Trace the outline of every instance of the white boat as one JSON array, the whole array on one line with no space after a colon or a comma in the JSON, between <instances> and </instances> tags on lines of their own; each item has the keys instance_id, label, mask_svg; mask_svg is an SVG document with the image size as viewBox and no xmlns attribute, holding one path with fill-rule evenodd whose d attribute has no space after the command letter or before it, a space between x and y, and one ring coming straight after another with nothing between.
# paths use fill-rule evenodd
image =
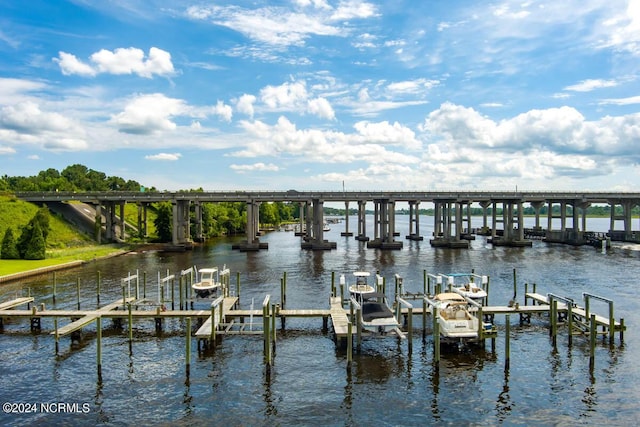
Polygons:
<instances>
[{"instance_id":1,"label":"white boat","mask_svg":"<svg viewBox=\"0 0 640 427\"><path fill-rule=\"evenodd\" d=\"M468 303L466 299L457 293L451 292L444 292L436 295L433 300L427 300L432 307L432 315L435 313L442 338L455 340L464 339L473 339L478 337L478 318L471 313L468 308Z\"/></svg>"},{"instance_id":2,"label":"white boat","mask_svg":"<svg viewBox=\"0 0 640 427\"><path fill-rule=\"evenodd\" d=\"M369 272L357 271L353 273L355 280L355 284L349 285L348 289L351 295L355 297L357 302L363 295L368 294L375 293L376 289L371 285L367 283L367 279L371 276ZM345 285L345 279L344 275L341 275L340 280L340 284ZM380 279L382 277L376 276Z\"/></svg>"},{"instance_id":3,"label":"white boat","mask_svg":"<svg viewBox=\"0 0 640 427\"><path fill-rule=\"evenodd\" d=\"M376 333L385 334L392 331L396 332L399 336L404 337L404 335L400 330L398 321L387 303L386 295L376 292L371 293L364 293L360 294L361 298L360 302L361 308L360 315L360 319L363 329Z\"/></svg>"},{"instance_id":4,"label":"white boat","mask_svg":"<svg viewBox=\"0 0 640 427\"><path fill-rule=\"evenodd\" d=\"M488 276L480 276L473 274L460 274L459 273L446 275L442 273L442 276L447 278L449 289L450 289L466 298L477 299L482 299L487 297L487 293L485 289L488 282ZM464 284L455 284L455 277L462 277L467 278ZM480 280L482 286L478 286L476 279Z\"/></svg>"},{"instance_id":5,"label":"white boat","mask_svg":"<svg viewBox=\"0 0 640 427\"><path fill-rule=\"evenodd\" d=\"M192 284L192 288L196 293L198 297L204 298L216 294L217 289L221 287L221 283L219 279L219 271L217 267L211 268L203 268L198 271L200 277L197 281Z\"/></svg>"},{"instance_id":6,"label":"white boat","mask_svg":"<svg viewBox=\"0 0 640 427\"><path fill-rule=\"evenodd\" d=\"M388 332L394 331L403 338L404 334L399 330L399 324L392 310L389 308L386 297L383 293L378 292L376 288L368 283L367 280L370 276L369 272L358 271L353 273L355 279L355 283L348 286L349 293L361 308L360 313L360 321L363 329L373 332L384 334ZM383 281L381 276L376 275L376 283L380 289ZM340 283L345 286L345 278L343 274L340 278Z\"/></svg>"}]
</instances>

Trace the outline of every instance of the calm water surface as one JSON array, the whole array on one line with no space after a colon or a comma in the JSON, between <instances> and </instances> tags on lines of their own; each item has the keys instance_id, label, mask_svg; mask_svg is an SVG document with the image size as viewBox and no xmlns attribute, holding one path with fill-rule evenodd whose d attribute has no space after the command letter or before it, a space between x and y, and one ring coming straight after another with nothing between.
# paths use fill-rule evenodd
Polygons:
<instances>
[{"instance_id":1,"label":"calm water surface","mask_svg":"<svg viewBox=\"0 0 640 427\"><path fill-rule=\"evenodd\" d=\"M391 284L395 273L401 275L408 291L421 291L423 270L433 273L466 272L473 270L491 277L490 304L505 305L513 296L513 269L517 270L518 300L522 301L525 282L537 284L539 293L551 292L581 300L584 291L614 299L616 319L624 318L628 328L621 346L618 334L613 346L602 340L597 344L595 369L590 372L588 342L577 336L568 348L566 329L561 329L555 349L550 340L546 318L532 320L532 325L519 326L517 317L511 318L511 364L505 371L504 343L505 317L496 317L499 333L495 349L465 349L443 354L439 370L433 366L433 343L429 332L423 342L420 317L414 318L413 352L408 351L407 343L392 337L364 340L361 354L355 354L351 372L347 372L345 352L336 348L329 334L321 333L321 319L287 320L287 330L279 333L273 368L268 376L263 364L262 341L256 336L226 336L213 354L200 355L194 349L189 380L185 374L185 321L168 321L161 336L156 335L152 320L135 322L135 340L130 354L126 328L118 332L107 319L103 321L103 382L97 382L95 324L87 327L83 343L72 347L67 337L60 340L60 356L55 355L52 320L43 320L43 333L31 335L27 321L6 322L0 341L0 401L18 403L76 403L88 413L60 414L0 414L1 425L213 425L236 426L263 425L578 425L639 425L640 369L638 282L640 275L640 252L635 245L618 245L605 254L591 247L572 247L535 242L532 248L494 248L479 236L468 250L432 249L428 243L433 221L420 219L424 242L408 242L407 217L398 217L398 228L405 247L399 251L372 251L353 239L339 236L344 224L334 225L325 237L338 243L335 250L323 252L301 251L299 239L289 232L270 232L261 239L269 244L269 250L246 254L230 250L233 239L220 239L187 253L173 254L150 252L124 256L57 273L57 308L76 308L76 279L81 280L81 307L96 308L96 274L102 272L102 304L121 298L120 279L137 270L148 274L147 296L155 299L157 274L176 273L188 267L227 266L241 275L241 308L261 304L266 294L279 301L281 276L287 272L287 308L328 308L332 272L348 274L356 270L380 271ZM29 288L37 301L52 308L52 274L16 283L1 285L0 296L4 301ZM608 219L589 220L589 230L608 230ZM605 314L605 304L595 303L594 311Z\"/></svg>"}]
</instances>

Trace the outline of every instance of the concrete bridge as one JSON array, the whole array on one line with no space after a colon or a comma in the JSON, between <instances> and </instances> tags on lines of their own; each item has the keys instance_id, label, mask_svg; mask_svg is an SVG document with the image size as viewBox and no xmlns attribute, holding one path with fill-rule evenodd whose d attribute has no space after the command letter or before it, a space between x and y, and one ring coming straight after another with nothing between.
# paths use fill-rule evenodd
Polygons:
<instances>
[{"instance_id":1,"label":"concrete bridge","mask_svg":"<svg viewBox=\"0 0 640 427\"><path fill-rule=\"evenodd\" d=\"M305 249L322 250L335 248L337 244L325 240L323 234L323 206L325 202L343 202L348 213L350 203L357 203L358 213L356 239L367 242L369 248L400 249L404 242L395 240L395 206L398 201L408 203L410 220L409 240L423 240L419 227L419 203L434 203L434 234L430 242L432 246L466 248L469 244L464 235L465 230L471 230L470 206L476 202L483 210L483 232L490 236L494 245L515 246L529 246L533 243L525 238L523 216L524 203L530 204L535 213L535 230L542 231L540 211L543 206L548 205L546 240L577 245L586 244L586 209L593 204L608 204L611 208L609 236L614 240L640 242L640 231L632 230L632 209L640 204L640 193L632 192L532 192L486 191L435 192L372 191L343 192L290 190L286 191L165 192L17 192L18 198L36 203L80 201L95 206L96 240L101 241L103 224L105 228L104 238L111 241L117 238L116 229L124 233L124 203L136 203L138 207L138 230L146 230L148 204L169 200L173 206L173 244L177 246L191 245L190 220L190 207L194 206L197 239L202 237L202 203L231 202L244 202L247 208L246 241L236 247L244 252L267 248L266 244L259 242L259 207L261 203L276 202L292 202L301 204L300 227L306 230L301 247ZM369 202L374 204L374 236L366 236L365 206ZM347 214L343 235L353 235L349 230L349 219ZM622 211L621 216L614 213L619 205ZM553 213L555 206L559 206L559 213ZM489 207L492 213L489 224Z\"/></svg>"}]
</instances>

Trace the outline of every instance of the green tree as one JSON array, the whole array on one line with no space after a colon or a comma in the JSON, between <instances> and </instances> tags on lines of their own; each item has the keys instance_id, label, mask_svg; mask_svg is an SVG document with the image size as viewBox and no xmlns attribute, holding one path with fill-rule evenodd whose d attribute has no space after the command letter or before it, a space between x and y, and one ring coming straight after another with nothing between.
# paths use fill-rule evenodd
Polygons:
<instances>
[{"instance_id":1,"label":"green tree","mask_svg":"<svg viewBox=\"0 0 640 427\"><path fill-rule=\"evenodd\" d=\"M172 241L172 216L173 210L171 202L162 202L156 204L156 211L157 215L153 222L155 226L159 241L164 242L168 242Z\"/></svg>"},{"instance_id":2,"label":"green tree","mask_svg":"<svg viewBox=\"0 0 640 427\"><path fill-rule=\"evenodd\" d=\"M37 224L38 232L43 241L46 249L46 239L47 239L50 227L49 222L50 220L48 208L41 207L27 225L23 226L22 229L21 234L17 242L17 247L21 258L27 259L26 256L28 250L34 237L35 229ZM27 258L30 259L44 259L44 254L42 258Z\"/></svg>"},{"instance_id":3,"label":"green tree","mask_svg":"<svg viewBox=\"0 0 640 427\"><path fill-rule=\"evenodd\" d=\"M20 259L20 254L18 250L17 243L15 238L11 226L5 232L2 242L1 254L0 257L3 259Z\"/></svg>"},{"instance_id":4,"label":"green tree","mask_svg":"<svg viewBox=\"0 0 640 427\"><path fill-rule=\"evenodd\" d=\"M32 228L31 237L29 241L24 255L24 259L31 260L36 260L45 259L46 251L46 245L40 225L37 221L35 221Z\"/></svg>"}]
</instances>

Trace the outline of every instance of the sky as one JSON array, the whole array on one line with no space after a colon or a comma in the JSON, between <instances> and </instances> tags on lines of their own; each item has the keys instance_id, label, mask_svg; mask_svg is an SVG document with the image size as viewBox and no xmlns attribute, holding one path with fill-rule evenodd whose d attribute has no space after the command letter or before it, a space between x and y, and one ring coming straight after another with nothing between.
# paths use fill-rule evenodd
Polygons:
<instances>
[{"instance_id":1,"label":"sky","mask_svg":"<svg viewBox=\"0 0 640 427\"><path fill-rule=\"evenodd\" d=\"M73 163L162 190L289 190L340 191L379 190L428 191L477 190L640 191L640 2L636 0L490 1L460 0L217 0L0 0L0 175L29 176L50 168L61 171Z\"/></svg>"}]
</instances>

